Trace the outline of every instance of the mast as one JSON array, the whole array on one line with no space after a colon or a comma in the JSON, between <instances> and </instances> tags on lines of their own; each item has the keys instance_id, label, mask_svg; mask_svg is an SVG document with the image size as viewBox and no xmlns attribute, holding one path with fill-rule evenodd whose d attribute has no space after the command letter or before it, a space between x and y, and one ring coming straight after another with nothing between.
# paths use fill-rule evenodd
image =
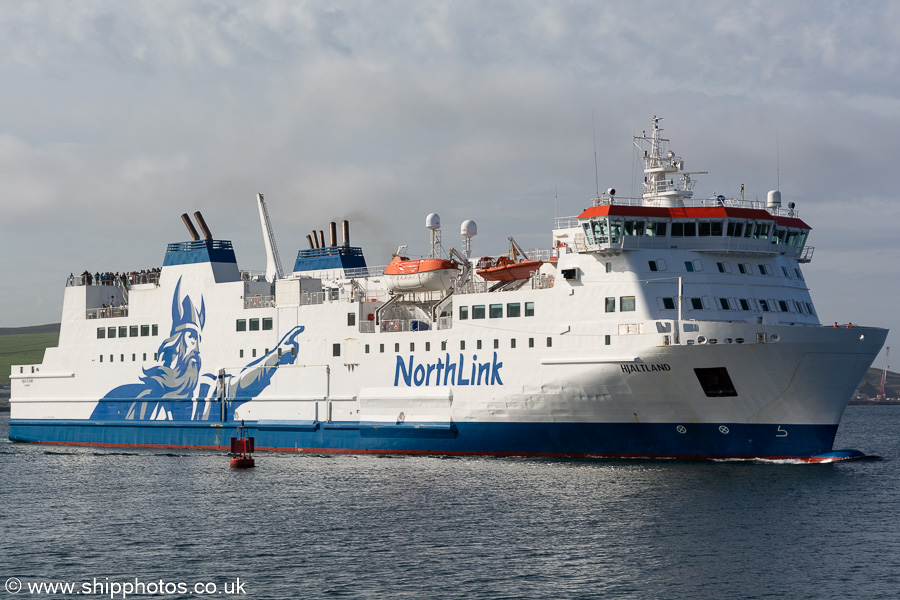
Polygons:
<instances>
[{"instance_id":1,"label":"mast","mask_svg":"<svg viewBox=\"0 0 900 600\"><path fill-rule=\"evenodd\" d=\"M684 200L692 198L695 183L690 176L694 174L703 174L707 172L684 172L684 161L671 150L666 150L669 140L659 136L662 130L659 125L662 118L654 116L652 122L653 128L649 138L644 131L641 136L634 136L635 145L643 151L644 172L643 195L644 206L684 207ZM642 147L639 142L649 143L649 150Z\"/></svg>"},{"instance_id":2,"label":"mast","mask_svg":"<svg viewBox=\"0 0 900 600\"><path fill-rule=\"evenodd\" d=\"M263 194L259 193L257 197L259 213L267 259L266 274L267 281L274 282L275 280L284 278L284 274L277 248L271 224Z\"/></svg>"}]
</instances>

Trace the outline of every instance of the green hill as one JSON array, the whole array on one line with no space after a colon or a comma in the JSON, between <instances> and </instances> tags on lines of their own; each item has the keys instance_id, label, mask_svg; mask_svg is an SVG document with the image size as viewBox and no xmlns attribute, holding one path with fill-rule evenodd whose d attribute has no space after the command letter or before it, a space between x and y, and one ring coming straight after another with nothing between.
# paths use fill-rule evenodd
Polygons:
<instances>
[{"instance_id":1,"label":"green hill","mask_svg":"<svg viewBox=\"0 0 900 600\"><path fill-rule=\"evenodd\" d=\"M20 328L0 328L0 386L8 386L10 382L10 369L12 364L32 364L42 362L45 348L57 346L59 337L59 324L51 326L40 326Z\"/></svg>"}]
</instances>

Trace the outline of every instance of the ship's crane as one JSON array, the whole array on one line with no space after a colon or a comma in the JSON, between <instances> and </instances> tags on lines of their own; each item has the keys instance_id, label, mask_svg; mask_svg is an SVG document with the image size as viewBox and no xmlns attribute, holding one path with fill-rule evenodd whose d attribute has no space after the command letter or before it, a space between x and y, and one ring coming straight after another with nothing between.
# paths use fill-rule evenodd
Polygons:
<instances>
[{"instance_id":1,"label":"ship's crane","mask_svg":"<svg viewBox=\"0 0 900 600\"><path fill-rule=\"evenodd\" d=\"M890 347L886 347L885 357L884 362L884 366L881 377L880 381L879 392L879 399L883 400L886 396L885 388L888 369L889 365L888 360L890 349Z\"/></svg>"},{"instance_id":2,"label":"ship's crane","mask_svg":"<svg viewBox=\"0 0 900 600\"><path fill-rule=\"evenodd\" d=\"M269 282L284 278L284 274L277 248L271 224L263 194L259 193L257 197L261 223L267 259L266 277Z\"/></svg>"}]
</instances>

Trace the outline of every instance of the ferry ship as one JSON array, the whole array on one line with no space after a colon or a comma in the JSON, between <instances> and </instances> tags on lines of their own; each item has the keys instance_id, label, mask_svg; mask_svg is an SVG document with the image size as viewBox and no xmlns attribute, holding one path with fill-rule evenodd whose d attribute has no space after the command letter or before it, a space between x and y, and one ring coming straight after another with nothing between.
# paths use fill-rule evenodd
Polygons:
<instances>
[{"instance_id":1,"label":"ferry ship","mask_svg":"<svg viewBox=\"0 0 900 600\"><path fill-rule=\"evenodd\" d=\"M645 174L641 198L623 198L610 188L578 216L556 219L547 248L527 253L536 266L513 278L480 278L470 247L478 228L472 220L462 223L460 248L443 253L437 214L427 216L433 251L421 260L399 255L393 267L369 267L361 248L350 245L347 221L339 244L336 224L307 236L309 247L298 251L291 273L283 271L264 198L256 197L268 263L265 274L241 271L231 242L214 238L200 213L195 214L202 238L188 215L183 215L191 240L168 244L161 269L137 276L71 278L66 287L58 348L47 348L41 364L12 366L10 440L37 443L225 450L242 422L260 450L324 453L390 453L833 460L854 454L832 450L835 433L853 391L887 339L885 328L820 323L801 268L813 258L809 228L791 202L782 207L780 191L769 192L765 202L722 197L694 199L694 176L661 135L660 120L654 116L651 133L634 137Z\"/></svg>"}]
</instances>

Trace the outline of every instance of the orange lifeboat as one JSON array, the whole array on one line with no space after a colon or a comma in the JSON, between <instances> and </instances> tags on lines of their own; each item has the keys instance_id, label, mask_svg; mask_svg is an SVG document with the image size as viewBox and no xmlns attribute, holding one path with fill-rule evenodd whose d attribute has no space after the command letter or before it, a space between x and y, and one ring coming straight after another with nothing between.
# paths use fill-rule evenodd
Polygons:
<instances>
[{"instance_id":1,"label":"orange lifeboat","mask_svg":"<svg viewBox=\"0 0 900 600\"><path fill-rule=\"evenodd\" d=\"M517 262L510 261L507 257L502 256L495 259L491 257L481 257L476 268L476 273L487 281L511 281L529 278L533 272L538 270L543 263L542 261L528 260L521 260Z\"/></svg>"},{"instance_id":2,"label":"orange lifeboat","mask_svg":"<svg viewBox=\"0 0 900 600\"><path fill-rule=\"evenodd\" d=\"M450 288L456 279L459 271L458 265L454 261L437 258L413 259L395 254L391 262L385 267L384 274L387 285L391 291L398 292L443 291Z\"/></svg>"},{"instance_id":3,"label":"orange lifeboat","mask_svg":"<svg viewBox=\"0 0 900 600\"><path fill-rule=\"evenodd\" d=\"M540 268L543 262L539 260L529 260L522 249L515 241L513 237L509 237L510 245L510 257L504 256L495 258L489 257L482 257L476 265L476 273L487 281L493 281L504 282L520 280L529 278L532 274Z\"/></svg>"}]
</instances>

